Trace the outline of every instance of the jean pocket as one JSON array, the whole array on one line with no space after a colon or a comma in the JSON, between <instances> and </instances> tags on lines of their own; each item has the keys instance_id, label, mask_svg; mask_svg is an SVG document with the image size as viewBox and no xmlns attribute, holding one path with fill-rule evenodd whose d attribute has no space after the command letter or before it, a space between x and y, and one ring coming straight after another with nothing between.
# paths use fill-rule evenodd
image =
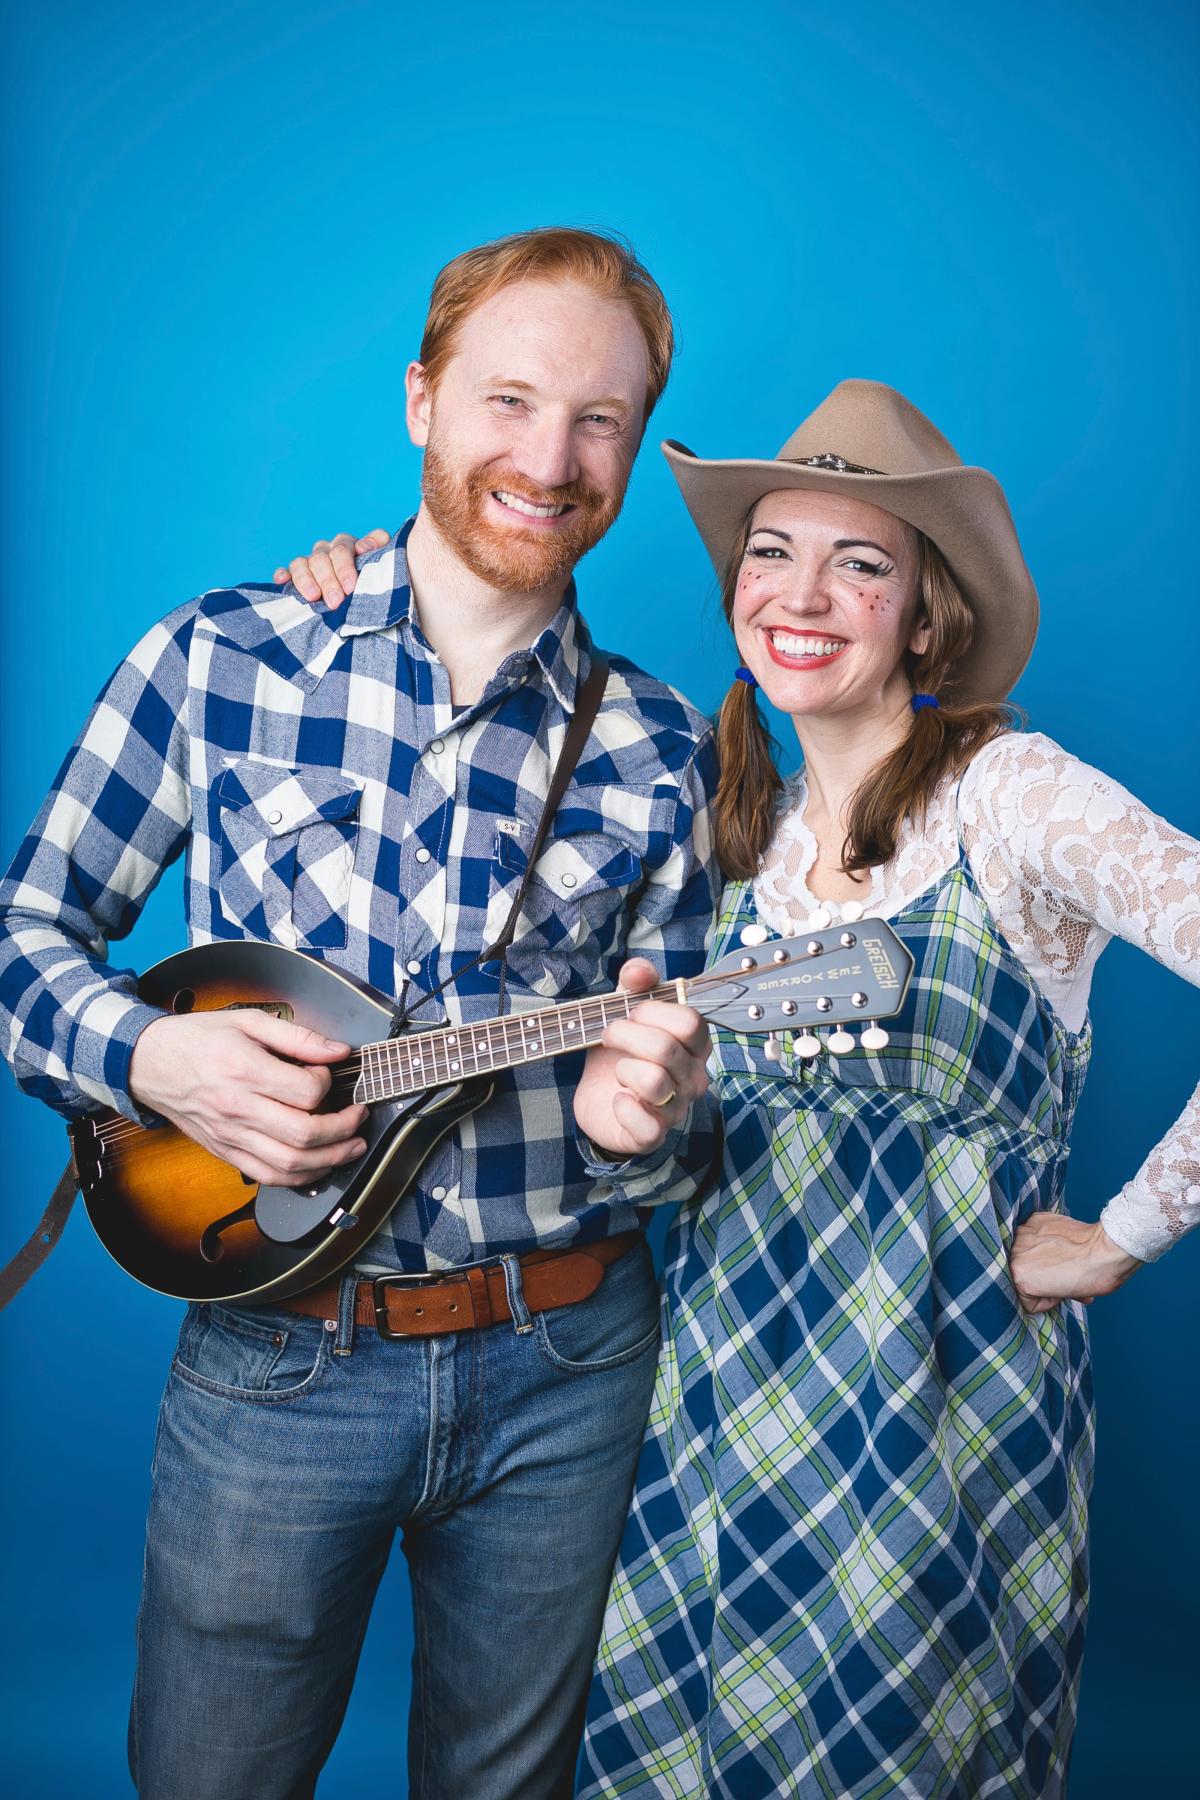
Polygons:
<instances>
[{"instance_id":1,"label":"jean pocket","mask_svg":"<svg viewBox=\"0 0 1200 1800\"><path fill-rule=\"evenodd\" d=\"M659 1341L659 1294L648 1247L643 1241L607 1269L600 1287L586 1300L535 1315L538 1349L555 1368L572 1373L602 1372L656 1351Z\"/></svg>"},{"instance_id":2,"label":"jean pocket","mask_svg":"<svg viewBox=\"0 0 1200 1800\"><path fill-rule=\"evenodd\" d=\"M215 1396L268 1404L294 1400L315 1389L330 1367L330 1334L322 1322L264 1308L254 1314L218 1305L193 1303L185 1316L171 1372L188 1385Z\"/></svg>"},{"instance_id":3,"label":"jean pocket","mask_svg":"<svg viewBox=\"0 0 1200 1800\"><path fill-rule=\"evenodd\" d=\"M335 949L345 945L361 783L341 770L312 767L288 768L242 760L226 768L215 786L220 824L218 892L223 916L251 935L275 941L292 948Z\"/></svg>"}]
</instances>

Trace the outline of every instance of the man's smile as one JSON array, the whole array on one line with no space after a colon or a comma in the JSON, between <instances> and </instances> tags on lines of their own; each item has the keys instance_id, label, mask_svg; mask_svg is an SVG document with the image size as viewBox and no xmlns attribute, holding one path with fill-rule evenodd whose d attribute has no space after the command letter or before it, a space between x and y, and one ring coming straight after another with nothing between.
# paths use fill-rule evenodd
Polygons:
<instances>
[{"instance_id":1,"label":"man's smile","mask_svg":"<svg viewBox=\"0 0 1200 1800\"><path fill-rule=\"evenodd\" d=\"M537 526L547 526L575 511L574 504L568 503L555 505L532 502L507 490L490 490L490 496L503 511L520 517L523 522L530 522Z\"/></svg>"}]
</instances>

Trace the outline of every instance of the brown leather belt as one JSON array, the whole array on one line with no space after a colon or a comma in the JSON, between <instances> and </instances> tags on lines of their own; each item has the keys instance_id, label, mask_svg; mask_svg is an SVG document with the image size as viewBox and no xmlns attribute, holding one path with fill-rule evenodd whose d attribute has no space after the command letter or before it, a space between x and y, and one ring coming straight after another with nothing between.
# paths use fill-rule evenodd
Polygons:
<instances>
[{"instance_id":1,"label":"brown leather belt","mask_svg":"<svg viewBox=\"0 0 1200 1800\"><path fill-rule=\"evenodd\" d=\"M470 1330L512 1321L503 1266L499 1262L437 1273L399 1274L359 1280L355 1302L355 1324L375 1328L385 1337L422 1337ZM609 1266L633 1247L642 1234L636 1229L577 1248L533 1251L518 1257L524 1303L531 1314L578 1303L597 1291ZM336 1279L283 1303L285 1310L322 1318L337 1319L341 1281Z\"/></svg>"}]
</instances>

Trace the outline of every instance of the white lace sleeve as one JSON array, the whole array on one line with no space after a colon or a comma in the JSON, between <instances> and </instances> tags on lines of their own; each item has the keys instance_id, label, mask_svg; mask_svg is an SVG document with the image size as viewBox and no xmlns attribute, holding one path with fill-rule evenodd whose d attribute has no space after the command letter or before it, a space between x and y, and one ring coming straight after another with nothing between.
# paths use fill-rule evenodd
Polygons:
<instances>
[{"instance_id":1,"label":"white lace sleeve","mask_svg":"<svg viewBox=\"0 0 1200 1800\"><path fill-rule=\"evenodd\" d=\"M1013 948L1061 1009L1085 997L1096 957L1114 934L1148 952L1167 967L1200 986L1200 843L1157 816L1107 776L1074 758L1042 734L1013 734L998 740L977 757L963 783L960 805L964 844L981 887ZM1178 1120L1102 1216L1106 1232L1121 1248L1143 1260L1154 1260L1200 1221L1200 1086Z\"/></svg>"}]
</instances>

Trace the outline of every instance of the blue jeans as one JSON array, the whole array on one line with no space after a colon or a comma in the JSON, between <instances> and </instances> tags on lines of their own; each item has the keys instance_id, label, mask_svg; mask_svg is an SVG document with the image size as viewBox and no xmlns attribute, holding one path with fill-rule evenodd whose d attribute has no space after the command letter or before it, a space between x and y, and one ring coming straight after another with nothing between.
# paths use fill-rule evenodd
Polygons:
<instances>
[{"instance_id":1,"label":"blue jeans","mask_svg":"<svg viewBox=\"0 0 1200 1800\"><path fill-rule=\"evenodd\" d=\"M407 1752L412 1800L549 1800L570 1794L590 1670L652 1390L658 1340L657 1288L644 1242L613 1264L590 1299L511 1324L422 1340L389 1341L353 1325L353 1280L343 1282L339 1320L322 1321L276 1309L189 1307L162 1405L155 1451L130 1738L130 1770L144 1800L298 1800L312 1795L344 1714L376 1588L399 1527L412 1581L415 1647Z\"/></svg>"}]
</instances>

